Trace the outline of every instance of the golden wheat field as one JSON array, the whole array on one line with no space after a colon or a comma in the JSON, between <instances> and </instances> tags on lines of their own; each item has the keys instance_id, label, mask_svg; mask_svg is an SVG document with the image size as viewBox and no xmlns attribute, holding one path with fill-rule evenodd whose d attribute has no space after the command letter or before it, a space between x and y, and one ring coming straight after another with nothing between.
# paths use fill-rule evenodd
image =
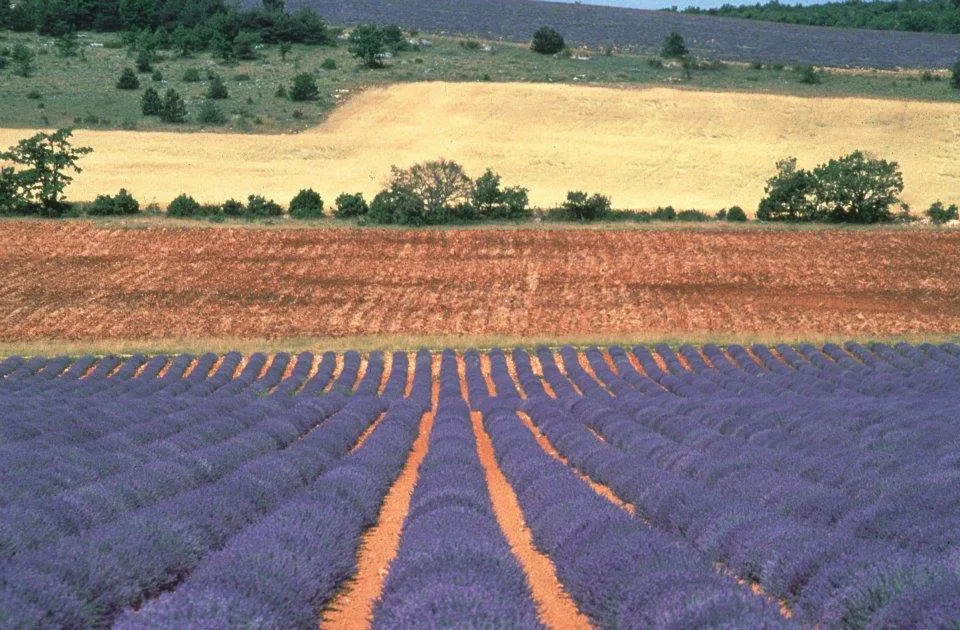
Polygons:
<instances>
[{"instance_id":1,"label":"golden wheat field","mask_svg":"<svg viewBox=\"0 0 960 630\"><path fill-rule=\"evenodd\" d=\"M505 183L529 186L533 205L546 206L560 202L571 188L608 194L617 208L644 209L666 204L712 210L736 204L754 210L777 159L794 154L805 167L858 148L901 163L905 180L904 199L917 210L937 199L955 199L960 188L960 160L955 159L960 141L960 104L851 98L807 98L765 94L717 93L664 88L628 89L539 84L414 83L367 90L336 110L324 125L303 134L278 136L213 133L188 134L123 131L78 131L77 141L95 148L69 195L79 201L127 187L143 203L155 201L163 205L184 191L207 203L257 192L285 203L301 188L312 187L330 201L341 192L377 193L394 163L401 166L440 156L458 160L476 177L487 165L502 174ZM8 146L27 133L21 128L0 130L0 145Z\"/></svg>"}]
</instances>

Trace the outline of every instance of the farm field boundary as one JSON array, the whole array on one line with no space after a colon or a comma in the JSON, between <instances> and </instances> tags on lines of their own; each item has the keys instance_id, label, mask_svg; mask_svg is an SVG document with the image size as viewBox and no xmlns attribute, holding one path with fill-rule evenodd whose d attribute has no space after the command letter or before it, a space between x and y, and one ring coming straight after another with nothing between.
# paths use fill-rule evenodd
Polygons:
<instances>
[{"instance_id":1,"label":"farm field boundary","mask_svg":"<svg viewBox=\"0 0 960 630\"><path fill-rule=\"evenodd\" d=\"M87 200L125 188L144 204L155 202L164 206L183 192L212 204L257 193L285 204L302 188L313 187L330 204L341 192L363 192L369 199L383 188L391 168L443 157L463 163L474 178L490 167L502 175L505 184L529 187L531 204L547 208L560 203L571 189L610 195L615 208L650 209L667 205L711 211L738 205L753 213L778 160L794 155L805 168L858 149L901 164L905 180L904 200L918 213L938 199L951 203L960 187L960 166L955 151L960 123L960 104L851 98L814 98L750 93L718 93L662 88L634 89L582 86L531 84L414 83L367 90L335 110L325 124L299 134L272 136L195 133L78 130L75 143L94 147L69 193L71 199ZM21 128L0 130L0 146L14 145L25 133Z\"/></svg>"}]
</instances>

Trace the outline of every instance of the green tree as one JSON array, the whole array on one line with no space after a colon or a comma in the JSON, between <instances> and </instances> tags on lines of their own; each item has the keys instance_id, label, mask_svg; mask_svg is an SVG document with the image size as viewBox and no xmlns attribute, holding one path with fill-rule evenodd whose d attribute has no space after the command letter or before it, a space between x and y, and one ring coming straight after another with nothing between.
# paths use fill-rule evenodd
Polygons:
<instances>
[{"instance_id":1,"label":"green tree","mask_svg":"<svg viewBox=\"0 0 960 630\"><path fill-rule=\"evenodd\" d=\"M765 195L758 208L757 218L762 221L812 221L820 219L814 196L815 188L812 174L804 169L798 169L796 158L791 157L776 162L777 174L768 180L765 190Z\"/></svg>"},{"instance_id":2,"label":"green tree","mask_svg":"<svg viewBox=\"0 0 960 630\"><path fill-rule=\"evenodd\" d=\"M180 216L187 217L199 215L201 211L201 206L193 197L186 194L181 194L170 203L167 209L167 214L171 216Z\"/></svg>"},{"instance_id":3,"label":"green tree","mask_svg":"<svg viewBox=\"0 0 960 630\"><path fill-rule=\"evenodd\" d=\"M136 64L137 70L142 73L152 72L153 68L152 64L155 58L155 55L152 50L142 49L137 53Z\"/></svg>"},{"instance_id":4,"label":"green tree","mask_svg":"<svg viewBox=\"0 0 960 630\"><path fill-rule=\"evenodd\" d=\"M206 96L210 99L217 100L223 100L229 98L229 91L223 79L218 75L215 74L211 76Z\"/></svg>"},{"instance_id":5,"label":"green tree","mask_svg":"<svg viewBox=\"0 0 960 630\"><path fill-rule=\"evenodd\" d=\"M960 90L960 59L953 65L952 69L950 81L951 86L955 89Z\"/></svg>"},{"instance_id":6,"label":"green tree","mask_svg":"<svg viewBox=\"0 0 960 630\"><path fill-rule=\"evenodd\" d=\"M520 187L501 189L501 177L488 168L485 173L476 180L471 197L471 202L482 218L495 219L520 219L529 215L528 200L528 190Z\"/></svg>"},{"instance_id":7,"label":"green tree","mask_svg":"<svg viewBox=\"0 0 960 630\"><path fill-rule=\"evenodd\" d=\"M669 34L664 40L661 51L661 57L679 59L684 57L688 54L688 50L685 44L683 37L678 33L674 31Z\"/></svg>"},{"instance_id":8,"label":"green tree","mask_svg":"<svg viewBox=\"0 0 960 630\"><path fill-rule=\"evenodd\" d=\"M144 92L141 98L141 108L143 116L161 116L163 109L163 102L157 90L152 87L148 87Z\"/></svg>"},{"instance_id":9,"label":"green tree","mask_svg":"<svg viewBox=\"0 0 960 630\"><path fill-rule=\"evenodd\" d=\"M257 34L249 31L243 31L237 35L233 42L233 54L234 58L242 60L253 60L257 58L255 47L260 43L260 39Z\"/></svg>"},{"instance_id":10,"label":"green tree","mask_svg":"<svg viewBox=\"0 0 960 630\"><path fill-rule=\"evenodd\" d=\"M290 97L293 101L302 102L314 100L319 96L319 89L313 76L308 73L300 73L295 78L290 93Z\"/></svg>"},{"instance_id":11,"label":"green tree","mask_svg":"<svg viewBox=\"0 0 960 630\"><path fill-rule=\"evenodd\" d=\"M26 78L31 76L35 70L34 63L36 55L34 51L21 43L18 43L14 46L11 57L13 62L13 73L19 76Z\"/></svg>"},{"instance_id":12,"label":"green tree","mask_svg":"<svg viewBox=\"0 0 960 630\"><path fill-rule=\"evenodd\" d=\"M903 179L897 163L868 157L859 150L848 155L834 159L816 168L812 173L818 215L838 222L861 223L891 222L895 217L891 209L894 205L902 203L899 197L903 190Z\"/></svg>"},{"instance_id":13,"label":"green tree","mask_svg":"<svg viewBox=\"0 0 960 630\"><path fill-rule=\"evenodd\" d=\"M747 215L741 207L737 206L732 206L727 212L725 219L729 222L744 222L748 221Z\"/></svg>"},{"instance_id":14,"label":"green tree","mask_svg":"<svg viewBox=\"0 0 960 630\"><path fill-rule=\"evenodd\" d=\"M531 43L531 50L538 53L546 55L550 55L558 53L565 48L565 41L561 34L553 28L546 26L542 26L533 35Z\"/></svg>"},{"instance_id":15,"label":"green tree","mask_svg":"<svg viewBox=\"0 0 960 630\"><path fill-rule=\"evenodd\" d=\"M71 28L56 40L57 55L62 58L77 57L80 46L76 31Z\"/></svg>"},{"instance_id":16,"label":"green tree","mask_svg":"<svg viewBox=\"0 0 960 630\"><path fill-rule=\"evenodd\" d=\"M92 204L85 209L86 214L96 216L126 215L137 214L140 207L139 202L125 189L121 188L118 194L114 196L104 195L99 195Z\"/></svg>"},{"instance_id":17,"label":"green tree","mask_svg":"<svg viewBox=\"0 0 960 630\"><path fill-rule=\"evenodd\" d=\"M136 90L140 88L140 81L135 71L131 68L125 68L122 72L116 83L116 88L123 90Z\"/></svg>"},{"instance_id":18,"label":"green tree","mask_svg":"<svg viewBox=\"0 0 960 630\"><path fill-rule=\"evenodd\" d=\"M610 200L608 197L598 194L590 196L583 192L578 191L574 192L568 192L566 201L561 207L570 218L580 221L587 221L596 220L602 218L610 212L611 206Z\"/></svg>"},{"instance_id":19,"label":"green tree","mask_svg":"<svg viewBox=\"0 0 960 630\"><path fill-rule=\"evenodd\" d=\"M382 57L387 52L382 31L375 25L370 23L357 25L350 34L348 40L348 51L357 58L368 68L377 68L382 66Z\"/></svg>"},{"instance_id":20,"label":"green tree","mask_svg":"<svg viewBox=\"0 0 960 630\"><path fill-rule=\"evenodd\" d=\"M411 190L404 188L391 187L392 188L380 192L373 200L366 215L371 222L381 224L421 225L440 222L432 213L428 213L421 197Z\"/></svg>"},{"instance_id":21,"label":"green tree","mask_svg":"<svg viewBox=\"0 0 960 630\"><path fill-rule=\"evenodd\" d=\"M283 208L278 204L259 195L249 195L246 210L246 214L255 217L274 217L283 215Z\"/></svg>"},{"instance_id":22,"label":"green tree","mask_svg":"<svg viewBox=\"0 0 960 630\"><path fill-rule=\"evenodd\" d=\"M285 8L285 0L263 0L262 3L264 10L269 13L283 13Z\"/></svg>"},{"instance_id":23,"label":"green tree","mask_svg":"<svg viewBox=\"0 0 960 630\"><path fill-rule=\"evenodd\" d=\"M170 87L164 95L160 115L161 121L169 123L181 123L186 122L187 114L186 104L177 91Z\"/></svg>"},{"instance_id":24,"label":"green tree","mask_svg":"<svg viewBox=\"0 0 960 630\"><path fill-rule=\"evenodd\" d=\"M281 61L285 62L289 53L292 51L292 43L284 41L279 44L279 52L281 56Z\"/></svg>"},{"instance_id":25,"label":"green tree","mask_svg":"<svg viewBox=\"0 0 960 630\"><path fill-rule=\"evenodd\" d=\"M469 202L474 189L473 184L461 165L453 161L442 159L416 164L407 169L400 169L394 166L391 171L390 187L394 189L403 189L411 191L422 200L430 222L438 223L443 221L432 219L442 217L452 208Z\"/></svg>"},{"instance_id":26,"label":"green tree","mask_svg":"<svg viewBox=\"0 0 960 630\"><path fill-rule=\"evenodd\" d=\"M380 29L384 46L390 51L395 53L405 51L409 49L410 45L407 41L401 29L396 24L390 24Z\"/></svg>"},{"instance_id":27,"label":"green tree","mask_svg":"<svg viewBox=\"0 0 960 630\"><path fill-rule=\"evenodd\" d=\"M63 209L63 192L73 179L69 172L81 173L81 169L77 165L77 160L93 151L88 147L73 147L70 141L72 129L60 129L52 133L40 132L29 138L22 140L15 146L0 154L0 161L6 161L24 168L15 172L18 188L22 191L26 204L33 207L43 216L59 216Z\"/></svg>"}]
</instances>

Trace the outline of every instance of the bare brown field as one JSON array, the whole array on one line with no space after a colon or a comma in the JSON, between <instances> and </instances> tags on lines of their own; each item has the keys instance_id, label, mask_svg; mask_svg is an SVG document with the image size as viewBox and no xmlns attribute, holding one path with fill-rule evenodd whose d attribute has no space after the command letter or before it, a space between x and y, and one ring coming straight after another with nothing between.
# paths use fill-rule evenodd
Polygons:
<instances>
[{"instance_id":1,"label":"bare brown field","mask_svg":"<svg viewBox=\"0 0 960 630\"><path fill-rule=\"evenodd\" d=\"M532 203L546 208L563 200L567 191L579 189L610 195L617 208L648 209L663 205L713 210L737 204L753 213L779 158L794 155L805 168L858 148L901 163L905 181L904 200L919 212L936 200L955 201L960 185L960 164L955 155L960 136L960 104L859 98L814 98L756 93L723 93L663 88L637 89L565 85L446 83L405 84L367 90L336 109L325 124L304 133L278 136L126 131L77 131L77 141L95 148L70 192L72 199L89 200L125 187L144 203L165 204L184 191L207 203L261 193L285 204L302 188L315 187L329 203L341 192L377 193L394 164L402 166L441 156L461 161L475 177L489 166L503 175L506 184L529 186ZM0 147L11 145L26 133L21 129L0 129Z\"/></svg>"},{"instance_id":2,"label":"bare brown field","mask_svg":"<svg viewBox=\"0 0 960 630\"><path fill-rule=\"evenodd\" d=\"M386 339L405 339L412 344L438 345L455 340L601 340L673 338L720 340L734 338L808 339L881 337L928 338L956 335L960 329L960 233L949 231L598 231L485 230L411 231L363 229L102 229L85 222L52 223L0 222L0 340L7 350L31 345L48 349L112 344L160 349L185 339L255 340L265 350L291 340L342 339L358 347L394 345Z\"/></svg>"}]
</instances>

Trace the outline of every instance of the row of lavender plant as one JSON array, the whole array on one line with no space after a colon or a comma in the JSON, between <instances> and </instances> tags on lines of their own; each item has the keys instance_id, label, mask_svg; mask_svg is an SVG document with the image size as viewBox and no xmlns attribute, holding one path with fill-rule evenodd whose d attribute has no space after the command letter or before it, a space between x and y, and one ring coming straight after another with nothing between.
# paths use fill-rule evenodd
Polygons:
<instances>
[{"instance_id":1,"label":"row of lavender plant","mask_svg":"<svg viewBox=\"0 0 960 630\"><path fill-rule=\"evenodd\" d=\"M427 454L422 464L403 529L397 556L391 565L381 597L375 605L373 627L389 629L438 627L540 628L525 575L512 554L494 515L483 468L479 460L468 408L462 398L454 355L446 351L442 358L439 379L439 400Z\"/></svg>"}]
</instances>

